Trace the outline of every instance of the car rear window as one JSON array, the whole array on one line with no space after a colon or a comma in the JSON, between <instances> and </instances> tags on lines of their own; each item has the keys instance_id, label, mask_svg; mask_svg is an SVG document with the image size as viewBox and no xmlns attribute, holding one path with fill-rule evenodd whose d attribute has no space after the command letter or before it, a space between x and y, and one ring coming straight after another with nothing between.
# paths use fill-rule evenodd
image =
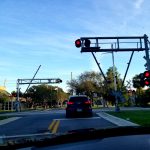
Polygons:
<instances>
[{"instance_id":1,"label":"car rear window","mask_svg":"<svg viewBox=\"0 0 150 150\"><path fill-rule=\"evenodd\" d=\"M88 98L86 97L71 97L69 101L72 102L83 102L88 100Z\"/></svg>"}]
</instances>

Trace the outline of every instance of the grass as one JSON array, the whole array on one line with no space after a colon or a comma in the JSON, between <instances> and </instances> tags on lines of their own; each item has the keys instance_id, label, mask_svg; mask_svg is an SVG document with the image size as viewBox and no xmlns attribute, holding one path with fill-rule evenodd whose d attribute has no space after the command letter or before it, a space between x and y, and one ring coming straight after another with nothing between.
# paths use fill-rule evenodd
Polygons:
<instances>
[{"instance_id":1,"label":"grass","mask_svg":"<svg viewBox=\"0 0 150 150\"><path fill-rule=\"evenodd\" d=\"M130 121L138 124L142 126L150 127L150 110L132 110L134 111L129 111L113 112L107 112L108 114L113 115L117 117L119 117Z\"/></svg>"},{"instance_id":2,"label":"grass","mask_svg":"<svg viewBox=\"0 0 150 150\"><path fill-rule=\"evenodd\" d=\"M7 113L14 112L14 109L13 111L9 110L0 110L0 114L3 113Z\"/></svg>"},{"instance_id":3,"label":"grass","mask_svg":"<svg viewBox=\"0 0 150 150\"><path fill-rule=\"evenodd\" d=\"M9 116L0 116L0 120L6 119L11 117Z\"/></svg>"}]
</instances>

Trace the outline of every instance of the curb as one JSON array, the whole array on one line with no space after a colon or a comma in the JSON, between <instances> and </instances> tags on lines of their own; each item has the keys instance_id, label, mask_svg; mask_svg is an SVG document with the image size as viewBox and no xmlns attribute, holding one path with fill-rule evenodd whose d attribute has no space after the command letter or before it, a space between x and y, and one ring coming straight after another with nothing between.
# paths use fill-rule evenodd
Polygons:
<instances>
[{"instance_id":1,"label":"curb","mask_svg":"<svg viewBox=\"0 0 150 150\"><path fill-rule=\"evenodd\" d=\"M108 114L104 112L101 112L96 114L100 115L99 116L112 123L118 126L141 126L137 124L123 119L121 118L116 117Z\"/></svg>"}]
</instances>

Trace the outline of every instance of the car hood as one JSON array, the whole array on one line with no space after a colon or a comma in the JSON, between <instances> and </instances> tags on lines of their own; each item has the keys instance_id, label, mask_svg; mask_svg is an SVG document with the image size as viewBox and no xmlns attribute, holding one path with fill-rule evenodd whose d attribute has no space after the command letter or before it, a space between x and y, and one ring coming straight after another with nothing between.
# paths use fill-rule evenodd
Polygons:
<instances>
[{"instance_id":1,"label":"car hood","mask_svg":"<svg viewBox=\"0 0 150 150\"><path fill-rule=\"evenodd\" d=\"M33 146L40 147L55 145L74 142L87 140L98 139L110 137L120 136L131 135L150 134L150 127L147 127L129 126L127 127L119 127L100 129L89 128L85 129L73 130L66 132L68 133L58 134L60 133L55 134L47 133L22 135L10 136L1 136L0 139L0 149L15 149L29 147Z\"/></svg>"}]
</instances>

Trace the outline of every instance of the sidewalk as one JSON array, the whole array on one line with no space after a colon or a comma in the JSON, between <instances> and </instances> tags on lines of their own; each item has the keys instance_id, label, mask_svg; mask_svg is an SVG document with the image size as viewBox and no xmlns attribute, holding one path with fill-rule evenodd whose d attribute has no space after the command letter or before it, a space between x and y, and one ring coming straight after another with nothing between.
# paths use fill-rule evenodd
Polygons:
<instances>
[{"instance_id":1,"label":"sidewalk","mask_svg":"<svg viewBox=\"0 0 150 150\"><path fill-rule=\"evenodd\" d=\"M128 111L133 110L150 110L150 106L149 108L139 107L120 107L120 111L126 111L130 110ZM115 107L107 107L109 108L105 107L106 108L102 107L98 109L92 109L97 112L102 112L100 111L104 112L111 111L115 111Z\"/></svg>"},{"instance_id":2,"label":"sidewalk","mask_svg":"<svg viewBox=\"0 0 150 150\"><path fill-rule=\"evenodd\" d=\"M109 111L115 111L115 107L111 107L107 108L101 108L93 111L97 112L95 113L98 115L108 121L118 126L140 126L137 124L124 119L113 116L109 114L106 113ZM150 108L136 107L120 107L120 111L127 111L142 110L150 110Z\"/></svg>"},{"instance_id":3,"label":"sidewalk","mask_svg":"<svg viewBox=\"0 0 150 150\"><path fill-rule=\"evenodd\" d=\"M98 115L104 119L118 126L139 126L139 125L129 121L125 120L124 119L113 116L104 112L100 112L96 114Z\"/></svg>"}]
</instances>

